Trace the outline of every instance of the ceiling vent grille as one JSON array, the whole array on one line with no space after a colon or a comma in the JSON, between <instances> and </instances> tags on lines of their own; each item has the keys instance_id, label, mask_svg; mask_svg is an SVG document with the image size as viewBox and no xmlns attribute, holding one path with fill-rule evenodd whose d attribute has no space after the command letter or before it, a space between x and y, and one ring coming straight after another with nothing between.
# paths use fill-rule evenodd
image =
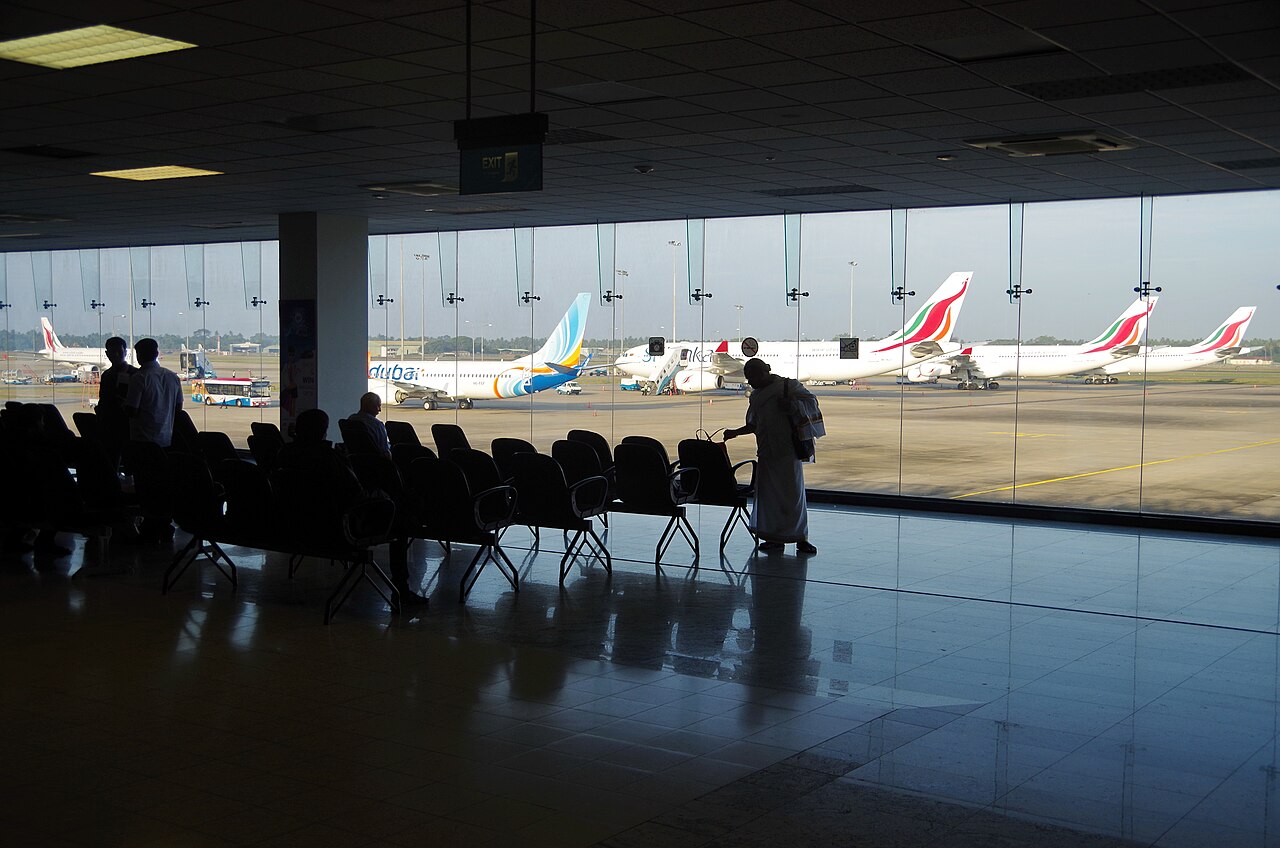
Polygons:
<instances>
[{"instance_id":1,"label":"ceiling vent grille","mask_svg":"<svg viewBox=\"0 0 1280 848\"><path fill-rule=\"evenodd\" d=\"M965 144L976 149L993 150L1018 158L1073 154L1090 154L1134 149L1134 145L1096 132L1081 132L1039 135L1015 136L999 138L967 140Z\"/></svg>"},{"instance_id":2,"label":"ceiling vent grille","mask_svg":"<svg viewBox=\"0 0 1280 848\"><path fill-rule=\"evenodd\" d=\"M458 187L440 182L427 181L415 181L411 182L367 184L360 187L377 194L400 194L421 197L434 197L458 195Z\"/></svg>"},{"instance_id":3,"label":"ceiling vent grille","mask_svg":"<svg viewBox=\"0 0 1280 848\"><path fill-rule=\"evenodd\" d=\"M1273 168L1280 168L1280 157L1268 157L1267 158L1247 159L1213 163L1217 166L1234 171Z\"/></svg>"},{"instance_id":4,"label":"ceiling vent grille","mask_svg":"<svg viewBox=\"0 0 1280 848\"><path fill-rule=\"evenodd\" d=\"M549 129L544 141L544 145L577 144L619 140L617 137L588 130L572 128Z\"/></svg>"},{"instance_id":5,"label":"ceiling vent grille","mask_svg":"<svg viewBox=\"0 0 1280 848\"><path fill-rule=\"evenodd\" d=\"M807 187L796 187L760 190L759 194L771 196L786 197L877 192L881 189L853 184L838 185Z\"/></svg>"},{"instance_id":6,"label":"ceiling vent grille","mask_svg":"<svg viewBox=\"0 0 1280 848\"><path fill-rule=\"evenodd\" d=\"M72 219L63 217L44 215L20 213L0 213L0 225L17 224L28 224L47 223L66 222Z\"/></svg>"},{"instance_id":7,"label":"ceiling vent grille","mask_svg":"<svg viewBox=\"0 0 1280 848\"><path fill-rule=\"evenodd\" d=\"M1253 75L1231 63L1211 64L1066 80L1031 83L1013 86L1016 90L1044 101L1050 101L1094 97L1237 82L1255 79Z\"/></svg>"},{"instance_id":8,"label":"ceiling vent grille","mask_svg":"<svg viewBox=\"0 0 1280 848\"><path fill-rule=\"evenodd\" d=\"M56 159L69 159L89 157L95 155L93 152L61 147L44 145L32 145L7 148L3 151L22 155Z\"/></svg>"}]
</instances>

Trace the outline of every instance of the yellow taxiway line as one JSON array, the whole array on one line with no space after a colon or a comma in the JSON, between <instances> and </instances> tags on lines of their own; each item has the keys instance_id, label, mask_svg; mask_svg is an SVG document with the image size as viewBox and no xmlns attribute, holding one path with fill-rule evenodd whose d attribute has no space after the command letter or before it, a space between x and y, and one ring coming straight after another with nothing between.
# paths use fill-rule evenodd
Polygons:
<instances>
[{"instance_id":1,"label":"yellow taxiway line","mask_svg":"<svg viewBox=\"0 0 1280 848\"><path fill-rule=\"evenodd\" d=\"M1234 447L1129 465L1105 469L1006 486L981 490L954 496L950 499L959 499L1005 491L1095 476L1108 473L1135 469L1189 459L1198 458L1259 447L1280 444L1280 439L1272 439Z\"/></svg>"}]
</instances>

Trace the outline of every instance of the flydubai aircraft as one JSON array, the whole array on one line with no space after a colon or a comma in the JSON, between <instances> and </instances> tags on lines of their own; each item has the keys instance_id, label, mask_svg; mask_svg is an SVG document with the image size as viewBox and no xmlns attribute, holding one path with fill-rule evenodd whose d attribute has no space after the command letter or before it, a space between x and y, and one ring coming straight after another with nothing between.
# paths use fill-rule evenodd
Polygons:
<instances>
[{"instance_id":1,"label":"flydubai aircraft","mask_svg":"<svg viewBox=\"0 0 1280 848\"><path fill-rule=\"evenodd\" d=\"M104 368L111 366L103 348L68 347L62 344L57 335L49 318L41 316L41 324L45 347L38 352L53 362L64 362L81 366ZM127 355L128 362L136 364L132 350L128 350Z\"/></svg>"},{"instance_id":2,"label":"flydubai aircraft","mask_svg":"<svg viewBox=\"0 0 1280 848\"><path fill-rule=\"evenodd\" d=\"M455 401L460 409L472 409L475 399L509 398L527 395L555 387L578 377L590 357L583 357L582 346L592 293L579 293L547 341L538 351L516 360L496 362L477 360L396 361L371 362L368 370L369 390L379 394L385 405L390 401L400 404L412 399L420 400L425 409L434 410L443 402Z\"/></svg>"},{"instance_id":3,"label":"flydubai aircraft","mask_svg":"<svg viewBox=\"0 0 1280 848\"><path fill-rule=\"evenodd\" d=\"M1151 348L1143 348L1134 358L1108 364L1102 370L1109 375L1123 374L1168 373L1224 361L1251 350L1240 346L1256 307L1240 307L1221 325L1200 343L1190 346Z\"/></svg>"},{"instance_id":4,"label":"flydubai aircraft","mask_svg":"<svg viewBox=\"0 0 1280 848\"><path fill-rule=\"evenodd\" d=\"M1107 365L1134 357L1140 350L1139 344L1145 333L1148 319L1158 300L1153 297L1148 300L1139 299L1126 309L1104 332L1088 343L1077 345L979 345L965 347L955 354L942 356L909 369L906 375L909 380L923 382L938 378L956 380L960 389L997 389L1001 377L1051 377L1084 375L1087 383L1117 381L1101 370Z\"/></svg>"},{"instance_id":5,"label":"flydubai aircraft","mask_svg":"<svg viewBox=\"0 0 1280 848\"><path fill-rule=\"evenodd\" d=\"M841 358L838 341L760 342L754 354L742 351L742 343L673 343L660 357L649 354L647 346L631 347L614 363L620 371L648 383L659 392L672 385L681 392L702 392L722 387L725 382L743 382L742 366L752 355L767 362L774 373L800 380L845 381L901 371L918 362L959 349L959 345L950 341L973 274L969 271L953 272L898 332L882 340L861 342L859 358Z\"/></svg>"}]
</instances>

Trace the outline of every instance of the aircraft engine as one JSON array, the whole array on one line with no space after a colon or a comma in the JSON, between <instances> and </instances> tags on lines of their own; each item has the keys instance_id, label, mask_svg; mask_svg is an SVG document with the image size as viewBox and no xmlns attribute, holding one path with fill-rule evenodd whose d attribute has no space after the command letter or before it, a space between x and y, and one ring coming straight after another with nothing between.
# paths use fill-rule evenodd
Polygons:
<instances>
[{"instance_id":1,"label":"aircraft engine","mask_svg":"<svg viewBox=\"0 0 1280 848\"><path fill-rule=\"evenodd\" d=\"M719 375L711 374L704 371L693 371L687 370L679 373L674 380L678 391L695 393L722 388L724 379Z\"/></svg>"},{"instance_id":2,"label":"aircraft engine","mask_svg":"<svg viewBox=\"0 0 1280 848\"><path fill-rule=\"evenodd\" d=\"M915 383L931 382L939 378L949 376L952 369L948 363L938 362L917 364L907 369L906 374L908 380Z\"/></svg>"}]
</instances>

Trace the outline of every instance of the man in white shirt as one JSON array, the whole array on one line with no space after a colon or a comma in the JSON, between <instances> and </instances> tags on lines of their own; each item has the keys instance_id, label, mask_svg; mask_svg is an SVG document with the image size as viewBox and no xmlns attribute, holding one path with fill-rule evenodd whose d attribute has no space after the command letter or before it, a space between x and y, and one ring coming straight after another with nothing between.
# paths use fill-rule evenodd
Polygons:
<instances>
[{"instance_id":1,"label":"man in white shirt","mask_svg":"<svg viewBox=\"0 0 1280 848\"><path fill-rule=\"evenodd\" d=\"M134 345L138 368L128 376L124 407L129 419L129 444L125 456L133 474L143 516L137 540L142 542L167 541L173 538L171 490L160 458L151 456L156 451L149 444L165 450L172 443L175 413L182 408L181 383L176 374L158 364L158 344L153 338L143 338Z\"/></svg>"},{"instance_id":2,"label":"man in white shirt","mask_svg":"<svg viewBox=\"0 0 1280 848\"><path fill-rule=\"evenodd\" d=\"M174 416L182 407L182 393L180 380L175 373L160 366L158 362L158 343L153 338L143 338L134 345L138 368L126 378L128 389L124 401L125 410L129 417L129 441L151 443L165 448L169 447L172 440Z\"/></svg>"}]
</instances>

